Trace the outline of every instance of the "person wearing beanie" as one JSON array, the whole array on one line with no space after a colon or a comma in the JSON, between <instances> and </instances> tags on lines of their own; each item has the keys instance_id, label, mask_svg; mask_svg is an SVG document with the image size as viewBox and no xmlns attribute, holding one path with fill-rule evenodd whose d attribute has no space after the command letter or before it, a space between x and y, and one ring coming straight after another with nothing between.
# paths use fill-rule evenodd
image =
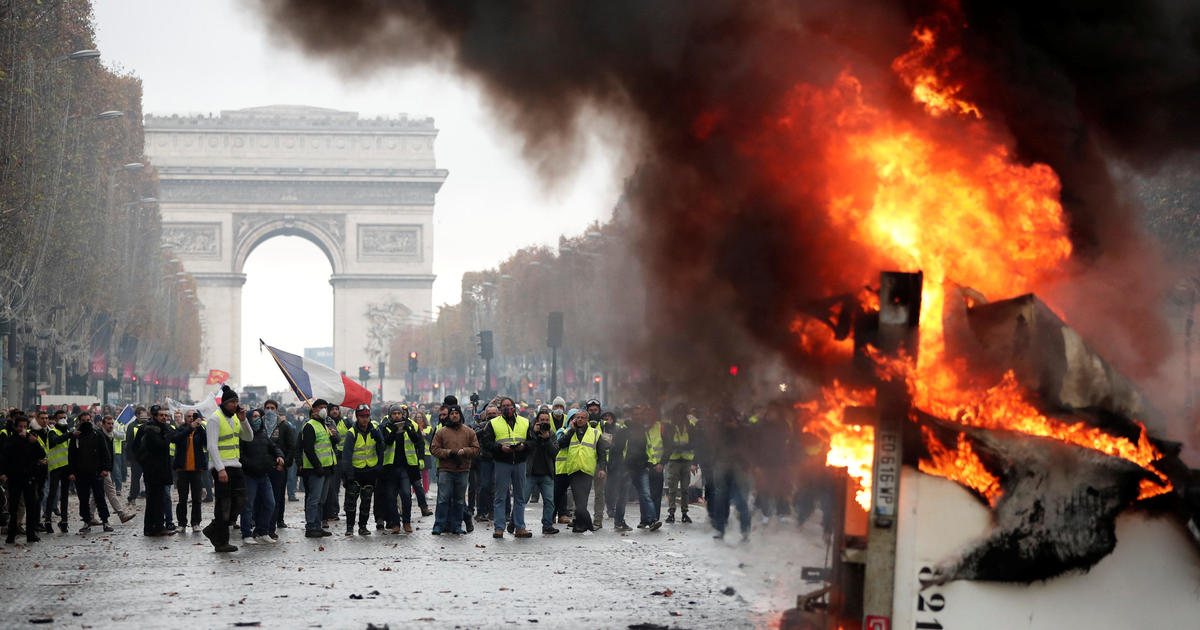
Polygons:
<instances>
[{"instance_id":1,"label":"person wearing beanie","mask_svg":"<svg viewBox=\"0 0 1200 630\"><path fill-rule=\"evenodd\" d=\"M444 426L435 433L429 450L438 460L438 516L444 517L435 523L432 533L437 535L444 531L448 533L463 534L464 494L471 462L480 452L479 441L474 430L463 426L462 409L457 405L447 405L448 414Z\"/></svg>"},{"instance_id":2,"label":"person wearing beanie","mask_svg":"<svg viewBox=\"0 0 1200 630\"><path fill-rule=\"evenodd\" d=\"M595 528L587 508L587 502L594 478L603 481L605 477L605 462L607 450L601 438L601 429L589 425L587 411L574 410L570 417L569 423L558 438L558 454L556 462L561 464L560 473L566 475L570 489L575 499L575 514L572 524L572 532L579 533L591 531Z\"/></svg>"},{"instance_id":3,"label":"person wearing beanie","mask_svg":"<svg viewBox=\"0 0 1200 630\"><path fill-rule=\"evenodd\" d=\"M227 386L222 386L221 402L219 407L212 415L206 428L208 448L208 463L214 483L214 516L212 522L202 531L219 553L236 551L237 547L229 543L230 526L235 518L242 513L247 497L247 490L240 460L242 441L254 440L254 433L246 418L246 410L240 406L237 394Z\"/></svg>"}]
</instances>

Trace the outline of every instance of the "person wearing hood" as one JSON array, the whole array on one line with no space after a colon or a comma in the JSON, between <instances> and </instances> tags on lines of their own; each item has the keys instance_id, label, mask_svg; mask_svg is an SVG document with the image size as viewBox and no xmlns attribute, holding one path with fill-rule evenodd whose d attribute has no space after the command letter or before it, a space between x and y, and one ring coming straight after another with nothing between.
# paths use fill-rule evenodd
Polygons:
<instances>
[{"instance_id":1,"label":"person wearing hood","mask_svg":"<svg viewBox=\"0 0 1200 630\"><path fill-rule=\"evenodd\" d=\"M462 409L457 405L447 405L448 413L445 423L434 435L430 450L438 460L438 517L432 531L435 536L444 531L448 533L463 534L464 508L464 498L471 461L479 455L480 449L478 438L474 430L463 426Z\"/></svg>"},{"instance_id":2,"label":"person wearing hood","mask_svg":"<svg viewBox=\"0 0 1200 630\"><path fill-rule=\"evenodd\" d=\"M89 532L93 523L101 525L104 532L113 532L112 527L108 524L109 512L105 499L102 478L111 474L112 461L105 437L101 432L95 429L90 412L84 411L77 417L77 426L71 433L68 450L68 479L75 482L79 501L79 512L83 525L79 531L83 533ZM93 518L90 503L94 499L100 519L97 523Z\"/></svg>"},{"instance_id":3,"label":"person wearing hood","mask_svg":"<svg viewBox=\"0 0 1200 630\"><path fill-rule=\"evenodd\" d=\"M121 497L120 491L115 484L116 473L111 470L109 475L102 477L104 492L110 508L115 511L123 524L135 517L130 511L128 506ZM114 462L116 461L114 456L114 441L113 436L118 428L112 415L106 415L102 417L100 429L105 439L107 449Z\"/></svg>"},{"instance_id":4,"label":"person wearing hood","mask_svg":"<svg viewBox=\"0 0 1200 630\"><path fill-rule=\"evenodd\" d=\"M198 531L202 522L203 477L207 475L208 467L207 449L208 439L207 432L200 414L194 411L188 411L182 424L172 433L171 440L175 447L174 464L178 498L175 516L181 528L191 527L193 531ZM188 519L188 509L189 497L191 502L191 519Z\"/></svg>"},{"instance_id":5,"label":"person wearing hood","mask_svg":"<svg viewBox=\"0 0 1200 630\"><path fill-rule=\"evenodd\" d=\"M289 472L292 468L298 441L296 432L289 422L280 416L278 402L269 398L263 405L263 420L264 430L272 442L280 451L284 460L282 469L272 467L268 472L274 503L274 509L270 521L268 536L272 539L277 539L276 529L288 527L284 521L285 496Z\"/></svg>"},{"instance_id":6,"label":"person wearing hood","mask_svg":"<svg viewBox=\"0 0 1200 630\"><path fill-rule=\"evenodd\" d=\"M327 495L325 488L335 465L334 452L334 439L325 423L328 418L328 403L323 399L317 399L311 402L310 418L300 431L300 465L305 494L305 536L312 538L329 536L333 533L323 527L324 505Z\"/></svg>"},{"instance_id":7,"label":"person wearing hood","mask_svg":"<svg viewBox=\"0 0 1200 630\"><path fill-rule=\"evenodd\" d=\"M138 431L135 453L146 485L146 499L143 535L149 537L168 536L176 532L165 527L165 516L167 508L165 497L168 486L172 485L172 464L168 437L172 431L169 424L171 413L166 409L154 404L148 412L152 419L141 426Z\"/></svg>"},{"instance_id":8,"label":"person wearing hood","mask_svg":"<svg viewBox=\"0 0 1200 630\"><path fill-rule=\"evenodd\" d=\"M529 538L533 535L525 528L524 515L526 501L525 490L526 459L534 440L531 423L526 417L517 415L515 403L510 397L503 397L499 402L500 416L493 418L479 430L478 434L482 448L492 453L494 476L492 512L495 516L494 538L503 538L510 497L512 501L511 514L511 525L514 535L519 538Z\"/></svg>"},{"instance_id":9,"label":"person wearing hood","mask_svg":"<svg viewBox=\"0 0 1200 630\"><path fill-rule=\"evenodd\" d=\"M19 515L23 505L25 513L25 532L28 542L32 543L40 540L37 534L39 505L37 489L35 485L35 472L39 464L46 460L46 452L39 438L28 431L29 419L22 413L11 415L12 427L5 429L7 433L0 456L0 482L6 485L8 503L7 544L13 544L19 530Z\"/></svg>"},{"instance_id":10,"label":"person wearing hood","mask_svg":"<svg viewBox=\"0 0 1200 630\"><path fill-rule=\"evenodd\" d=\"M594 478L603 481L606 475L604 468L607 452L602 441L600 429L589 424L588 415L585 411L573 410L567 425L560 433L558 440L558 450L557 461L562 463L561 469L567 477L569 486L575 501L575 515L572 525L572 532L579 533L591 531L595 528L587 508L587 502Z\"/></svg>"},{"instance_id":11,"label":"person wearing hood","mask_svg":"<svg viewBox=\"0 0 1200 630\"><path fill-rule=\"evenodd\" d=\"M262 410L257 409L250 412L248 421L252 434L251 440L242 440L240 446L240 460L246 485L247 498L240 514L240 522L243 544L267 544L276 542L278 535L270 536L275 511L274 492L268 475L273 471L282 473L284 461L283 453L270 438L265 426Z\"/></svg>"},{"instance_id":12,"label":"person wearing hood","mask_svg":"<svg viewBox=\"0 0 1200 630\"><path fill-rule=\"evenodd\" d=\"M71 432L65 409L54 412L54 425L50 428L47 440L49 486L45 504L44 529L45 533L52 533L51 520L52 513L57 512L60 518L58 525L60 532L66 533L68 525L68 500L70 492L70 485L68 463L68 454Z\"/></svg>"},{"instance_id":13,"label":"person wearing hood","mask_svg":"<svg viewBox=\"0 0 1200 630\"><path fill-rule=\"evenodd\" d=\"M651 482L654 466L653 459L655 452L652 442L653 431L657 431L658 422L651 423L655 411L645 406L635 407L630 417L630 424L623 451L624 469L638 495L640 514L639 528L655 531L662 527L662 523L658 518L657 506L653 499ZM625 501L620 501L617 506L615 519L624 526ZM618 529L623 531L627 527Z\"/></svg>"},{"instance_id":14,"label":"person wearing hood","mask_svg":"<svg viewBox=\"0 0 1200 630\"><path fill-rule=\"evenodd\" d=\"M346 516L346 536L354 535L356 508L359 524L357 533L361 536L372 535L367 526L371 513L371 504L384 456L384 440L379 431L371 422L371 407L364 403L356 407L354 423L345 434L342 443L342 469L346 492L344 509Z\"/></svg>"},{"instance_id":15,"label":"person wearing hood","mask_svg":"<svg viewBox=\"0 0 1200 630\"><path fill-rule=\"evenodd\" d=\"M234 519L242 512L247 496L247 488L240 458L242 442L252 440L254 435L246 416L246 410L240 406L238 394L227 386L222 386L220 406L211 416L206 427L209 469L213 478L214 492L214 519L202 531L213 545L215 551L223 553L237 551L237 547L229 543L229 532Z\"/></svg>"},{"instance_id":16,"label":"person wearing hood","mask_svg":"<svg viewBox=\"0 0 1200 630\"><path fill-rule=\"evenodd\" d=\"M339 496L343 477L341 462L341 448L335 448L334 454L335 464L328 472L331 477L326 487L325 510L322 521L338 521L340 510ZM328 429L333 439L335 446L340 446L343 442L342 436L346 434L352 426L353 421L348 419L344 422L342 416L341 407L336 404L328 406L328 416L325 420Z\"/></svg>"}]
</instances>

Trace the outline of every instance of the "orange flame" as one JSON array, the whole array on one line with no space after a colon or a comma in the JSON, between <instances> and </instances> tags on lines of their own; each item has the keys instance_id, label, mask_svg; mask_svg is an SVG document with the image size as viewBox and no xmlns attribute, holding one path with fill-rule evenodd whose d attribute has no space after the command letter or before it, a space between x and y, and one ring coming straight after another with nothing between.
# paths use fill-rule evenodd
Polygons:
<instances>
[{"instance_id":1,"label":"orange flame","mask_svg":"<svg viewBox=\"0 0 1200 630\"><path fill-rule=\"evenodd\" d=\"M874 437L873 427L848 423L845 416L848 406L874 406L875 394L873 389L856 390L844 387L836 379L832 385L822 389L822 400L799 404L804 430L830 443L825 465L847 468L849 476L857 482L856 501L868 510L871 502L871 474Z\"/></svg>"},{"instance_id":2,"label":"orange flame","mask_svg":"<svg viewBox=\"0 0 1200 630\"><path fill-rule=\"evenodd\" d=\"M974 104L957 97L962 89L961 84L947 84L944 73L938 71L938 67L951 63L962 54L958 47L939 48L936 44L936 32L931 26L920 26L913 33L914 47L893 62L892 68L911 90L914 100L925 105L926 111L935 117L948 113L973 116L978 119L983 118L980 110Z\"/></svg>"},{"instance_id":3,"label":"orange flame","mask_svg":"<svg viewBox=\"0 0 1200 630\"><path fill-rule=\"evenodd\" d=\"M957 439L957 448L953 451L946 448L934 435L933 430L923 426L922 431L925 444L929 453L929 459L920 459L919 468L922 472L951 479L973 489L987 499L990 505L994 505L1002 494L999 480L987 470L964 435L960 433Z\"/></svg>"},{"instance_id":4,"label":"orange flame","mask_svg":"<svg viewBox=\"0 0 1200 630\"><path fill-rule=\"evenodd\" d=\"M793 91L788 111L771 130L772 137L801 148L811 141L812 128L799 129L798 120L809 120L822 136L825 165L823 186L833 227L879 257L858 266L925 272L917 365L902 361L880 363L882 375L905 379L915 406L931 415L975 427L1010 430L1059 440L1129 460L1149 470L1160 455L1143 430L1136 443L1081 423L1068 423L1046 417L1033 406L1011 372L995 385L971 382L963 363L946 356L943 323L948 282L971 287L985 295L1010 296L1034 291L1059 275L1072 252L1056 174L1045 164L1023 164L1014 159L1010 139L989 126L979 108L961 97L961 85L950 82L946 66L961 53L953 47L938 47L935 29L922 25L913 34L913 48L893 62L893 69L932 118L913 121L869 105L861 82L846 70L827 91L803 84ZM869 508L873 430L845 423L845 408L868 398L865 392L849 392L836 383L824 390L823 400L805 406L806 429L830 440L830 465L846 466L860 483L859 502ZM964 439L953 452L926 436L931 458L921 463L921 470L960 481L993 502L1001 496L998 483ZM1143 497L1168 491L1171 485L1159 474L1160 484L1143 482ZM782 186L811 187L785 170L779 177ZM800 334L806 349L821 351L810 334ZM953 121L934 121L946 113L957 114ZM793 332L809 333L803 325L795 325Z\"/></svg>"}]
</instances>

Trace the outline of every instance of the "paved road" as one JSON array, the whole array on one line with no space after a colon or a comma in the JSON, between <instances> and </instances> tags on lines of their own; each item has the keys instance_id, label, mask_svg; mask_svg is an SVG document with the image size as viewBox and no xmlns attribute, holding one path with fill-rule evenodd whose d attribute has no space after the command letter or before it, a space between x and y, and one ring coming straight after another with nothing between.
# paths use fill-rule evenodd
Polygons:
<instances>
[{"instance_id":1,"label":"paved road","mask_svg":"<svg viewBox=\"0 0 1200 630\"><path fill-rule=\"evenodd\" d=\"M35 627L30 620L51 619L54 628L229 628L254 622L270 628L366 628L369 623L392 628L624 628L641 623L673 628L740 628L769 626L806 586L799 580L800 566L822 564L825 551L814 519L802 529L787 523L757 524L748 543L713 541L702 506L693 508L694 525L665 525L661 531L618 534L609 529L581 536L567 531L551 537L494 540L485 526L466 536L430 536L432 517L421 519L412 535L304 539L299 503L288 503L288 529L281 531L280 545L246 546L234 554L216 554L200 533L153 540L141 537L141 515L110 534L76 534L77 517L69 534L43 535L43 543L0 548L0 625L4 627ZM527 512L528 523L537 523L541 506L533 504ZM629 505L629 522L636 522L636 504Z\"/></svg>"}]
</instances>

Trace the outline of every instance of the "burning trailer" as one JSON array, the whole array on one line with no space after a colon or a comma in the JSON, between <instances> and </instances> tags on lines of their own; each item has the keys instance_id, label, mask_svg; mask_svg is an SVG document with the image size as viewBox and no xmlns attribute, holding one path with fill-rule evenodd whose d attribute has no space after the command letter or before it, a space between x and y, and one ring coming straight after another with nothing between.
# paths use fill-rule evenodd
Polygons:
<instances>
[{"instance_id":1,"label":"burning trailer","mask_svg":"<svg viewBox=\"0 0 1200 630\"><path fill-rule=\"evenodd\" d=\"M1047 305L1032 294L990 303L977 291L951 286L930 286L921 273L883 273L877 299L839 297L808 309L840 341L853 344L853 360L864 375L860 380L826 386L820 401L799 407L803 429L828 441L826 463L846 470L834 517L833 554L825 588L801 597L782 622L784 628L955 629L1098 627L1193 627L1200 616L1200 533L1189 496L1193 474L1179 459L1180 446L1154 437L1165 431L1165 421L1130 381L1105 361Z\"/></svg>"}]
</instances>

